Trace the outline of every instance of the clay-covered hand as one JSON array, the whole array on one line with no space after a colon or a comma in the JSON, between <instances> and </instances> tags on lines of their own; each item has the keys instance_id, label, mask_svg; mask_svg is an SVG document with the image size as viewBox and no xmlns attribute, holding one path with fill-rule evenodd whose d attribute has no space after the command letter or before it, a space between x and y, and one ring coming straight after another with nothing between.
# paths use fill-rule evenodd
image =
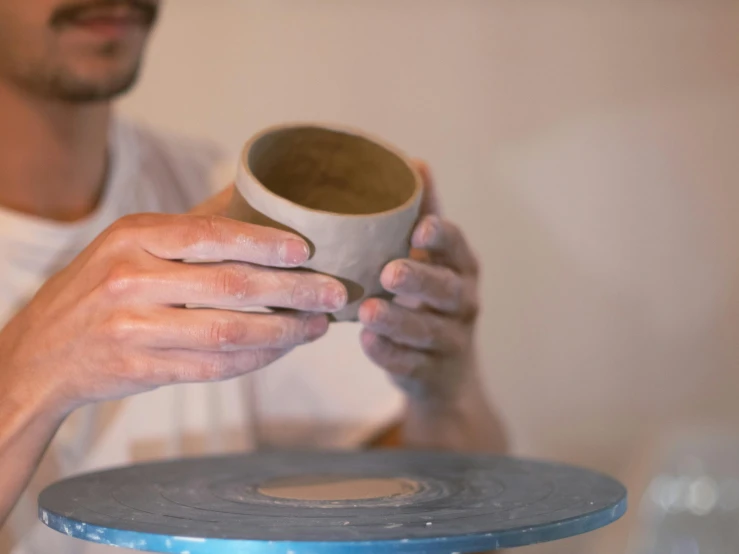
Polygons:
<instances>
[{"instance_id":1,"label":"clay-covered hand","mask_svg":"<svg viewBox=\"0 0 739 554\"><path fill-rule=\"evenodd\" d=\"M397 384L414 398L423 399L428 398L453 400L471 365L474 327L478 311L478 262L462 232L456 225L440 217L431 175L426 165L419 162L419 170L424 179L425 195L421 215L412 235L410 258L391 261L382 271L381 280L383 287L395 296L392 301L376 298L366 300L361 306L359 316L364 328L361 335L362 347L370 359L389 372Z\"/></svg>"},{"instance_id":2,"label":"clay-covered hand","mask_svg":"<svg viewBox=\"0 0 739 554\"><path fill-rule=\"evenodd\" d=\"M296 235L208 214L220 212L229 191L188 215L147 214L124 217L106 230L67 267L47 281L30 302L0 332L0 387L28 400L41 398L64 413L85 402L121 397L173 383L227 379L263 367L297 346L317 339L328 330L328 315L346 304L346 288L332 277L295 269L309 257L308 245ZM244 312L240 309L265 307L286 308L272 313ZM186 309L191 306L216 306L223 309Z\"/></svg>"}]
</instances>

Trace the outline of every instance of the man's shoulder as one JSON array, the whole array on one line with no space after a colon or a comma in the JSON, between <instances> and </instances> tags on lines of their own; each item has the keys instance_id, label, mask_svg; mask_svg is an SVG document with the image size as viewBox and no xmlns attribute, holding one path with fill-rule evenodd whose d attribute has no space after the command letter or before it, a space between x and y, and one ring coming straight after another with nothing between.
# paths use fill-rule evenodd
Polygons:
<instances>
[{"instance_id":1,"label":"man's shoulder","mask_svg":"<svg viewBox=\"0 0 739 554\"><path fill-rule=\"evenodd\" d=\"M167 187L184 196L186 203L193 205L200 202L228 184L229 180L233 178L233 156L224 148L216 142L159 129L155 129L143 123L119 118L115 125L118 142L135 151L137 156L140 175L158 186Z\"/></svg>"}]
</instances>

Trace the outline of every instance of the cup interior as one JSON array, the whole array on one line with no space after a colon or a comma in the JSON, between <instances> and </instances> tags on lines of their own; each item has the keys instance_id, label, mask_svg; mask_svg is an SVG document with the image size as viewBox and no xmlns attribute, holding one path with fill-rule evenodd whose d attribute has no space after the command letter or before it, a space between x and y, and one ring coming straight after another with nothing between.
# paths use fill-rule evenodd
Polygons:
<instances>
[{"instance_id":1,"label":"cup interior","mask_svg":"<svg viewBox=\"0 0 739 554\"><path fill-rule=\"evenodd\" d=\"M401 207L413 197L418 185L415 174L402 157L381 145L358 135L320 127L304 126L274 130L256 139L249 149L246 162L251 173L262 185L275 194L294 203L313 210L350 215L376 214Z\"/></svg>"}]
</instances>

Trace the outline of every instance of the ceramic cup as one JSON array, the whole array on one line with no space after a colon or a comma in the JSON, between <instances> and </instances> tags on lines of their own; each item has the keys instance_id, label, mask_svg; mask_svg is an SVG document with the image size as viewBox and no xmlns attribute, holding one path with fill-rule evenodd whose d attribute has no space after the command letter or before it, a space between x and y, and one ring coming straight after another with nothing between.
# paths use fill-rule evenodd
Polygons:
<instances>
[{"instance_id":1,"label":"ceramic cup","mask_svg":"<svg viewBox=\"0 0 739 554\"><path fill-rule=\"evenodd\" d=\"M292 231L306 240L311 248L311 258L302 268L333 276L344 283L349 294L347 307L332 315L335 321L356 321L360 302L370 296L386 296L379 279L383 267L391 260L408 256L412 230L418 218L423 191L421 177L409 159L394 147L356 130L318 124L286 124L265 129L251 138L244 147L237 170L236 191L229 208L228 216L243 221Z\"/></svg>"}]
</instances>

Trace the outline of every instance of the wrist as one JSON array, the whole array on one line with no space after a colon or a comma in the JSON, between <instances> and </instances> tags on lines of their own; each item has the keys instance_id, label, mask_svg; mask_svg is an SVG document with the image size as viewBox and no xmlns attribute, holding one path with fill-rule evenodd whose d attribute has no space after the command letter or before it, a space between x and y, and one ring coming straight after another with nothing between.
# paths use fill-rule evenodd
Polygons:
<instances>
[{"instance_id":1,"label":"wrist","mask_svg":"<svg viewBox=\"0 0 739 554\"><path fill-rule=\"evenodd\" d=\"M412 408L423 411L429 411L433 413L440 413L457 410L469 392L479 381L475 372L475 365L471 357L466 357L449 360L418 377L409 377L401 380L399 384L405 393L407 405Z\"/></svg>"},{"instance_id":2,"label":"wrist","mask_svg":"<svg viewBox=\"0 0 739 554\"><path fill-rule=\"evenodd\" d=\"M462 435L466 426L466 417L460 404L447 399L427 398L410 398L406 400L405 415L402 428L403 443L407 447L413 448L448 449L460 449L466 441Z\"/></svg>"},{"instance_id":3,"label":"wrist","mask_svg":"<svg viewBox=\"0 0 739 554\"><path fill-rule=\"evenodd\" d=\"M417 421L416 425L421 424L436 427L441 424L445 424L453 421L457 421L464 418L465 414L465 403L462 395L458 393L453 394L428 394L413 396L406 396L405 412L406 411L408 422Z\"/></svg>"},{"instance_id":4,"label":"wrist","mask_svg":"<svg viewBox=\"0 0 739 554\"><path fill-rule=\"evenodd\" d=\"M38 418L62 421L76 406L74 401L64 390L64 385L70 381L64 375L64 369L57 367L52 374L34 364L34 357L37 353L37 346L27 344L23 339L28 335L27 324L22 318L22 312L0 332L0 359L4 362L0 369L0 393L4 403L11 404L17 409L23 411L32 411Z\"/></svg>"},{"instance_id":5,"label":"wrist","mask_svg":"<svg viewBox=\"0 0 739 554\"><path fill-rule=\"evenodd\" d=\"M459 433L468 427L468 421L473 417L470 413L469 396L466 391L470 388L471 368L455 365L455 379L447 379L445 383L419 380L406 386L404 436L407 443L418 446L436 448L447 448L458 445Z\"/></svg>"},{"instance_id":6,"label":"wrist","mask_svg":"<svg viewBox=\"0 0 739 554\"><path fill-rule=\"evenodd\" d=\"M501 420L489 404L484 389L483 383L473 354L463 363L458 363L454 368L458 377L453 383L445 388L427 387L418 387L424 394L407 394L405 415L402 432L403 442L408 447L436 448L458 450L469 450L493 453L501 453L507 451L507 436Z\"/></svg>"},{"instance_id":7,"label":"wrist","mask_svg":"<svg viewBox=\"0 0 739 554\"><path fill-rule=\"evenodd\" d=\"M74 404L64 397L55 385L48 380L34 378L31 372L7 369L0 372L0 388L2 398L3 412L16 414L30 422L31 420L56 424L62 421L74 408Z\"/></svg>"}]
</instances>

